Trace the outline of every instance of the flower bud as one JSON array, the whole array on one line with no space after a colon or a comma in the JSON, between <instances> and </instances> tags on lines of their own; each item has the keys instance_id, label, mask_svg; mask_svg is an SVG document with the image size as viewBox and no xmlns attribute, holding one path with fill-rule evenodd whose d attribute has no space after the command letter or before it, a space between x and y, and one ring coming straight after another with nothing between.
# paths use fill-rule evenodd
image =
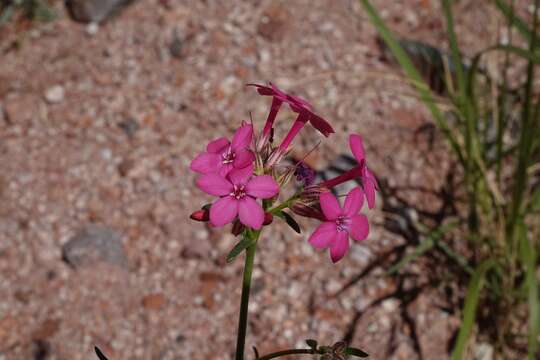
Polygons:
<instances>
[{"instance_id":1,"label":"flower bud","mask_svg":"<svg viewBox=\"0 0 540 360\"><path fill-rule=\"evenodd\" d=\"M192 213L190 216L191 219L196 221L205 222L209 221L209 210L205 209L201 209L203 210L198 210Z\"/></svg>"},{"instance_id":2,"label":"flower bud","mask_svg":"<svg viewBox=\"0 0 540 360\"><path fill-rule=\"evenodd\" d=\"M300 216L317 219L321 221L327 221L325 217L320 209L318 205L314 205L310 206L305 204L299 201L293 203L290 207L291 211L296 214Z\"/></svg>"},{"instance_id":3,"label":"flower bud","mask_svg":"<svg viewBox=\"0 0 540 360\"><path fill-rule=\"evenodd\" d=\"M265 216L264 220L263 225L267 225L271 224L273 220L273 216L272 214L267 212L266 214L265 212Z\"/></svg>"},{"instance_id":4,"label":"flower bud","mask_svg":"<svg viewBox=\"0 0 540 360\"><path fill-rule=\"evenodd\" d=\"M242 232L245 228L245 226L238 220L236 220L233 225L231 231L232 234L236 236L237 236L242 233Z\"/></svg>"}]
</instances>

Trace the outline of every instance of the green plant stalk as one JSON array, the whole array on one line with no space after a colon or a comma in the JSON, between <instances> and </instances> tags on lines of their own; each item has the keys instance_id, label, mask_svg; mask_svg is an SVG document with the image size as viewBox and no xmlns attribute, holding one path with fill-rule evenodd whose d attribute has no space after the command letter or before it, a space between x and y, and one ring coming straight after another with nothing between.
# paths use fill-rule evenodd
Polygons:
<instances>
[{"instance_id":1,"label":"green plant stalk","mask_svg":"<svg viewBox=\"0 0 540 360\"><path fill-rule=\"evenodd\" d=\"M242 291L237 337L236 353L235 360L244 360L244 352L246 335L249 299L250 293L251 283L256 247L257 243L256 242L250 246L246 250L245 263L244 267ZM260 231L253 235L258 239Z\"/></svg>"},{"instance_id":2,"label":"green plant stalk","mask_svg":"<svg viewBox=\"0 0 540 360\"><path fill-rule=\"evenodd\" d=\"M258 358L257 360L268 360L288 355L303 354L316 354L320 353L312 349L291 349L289 350L284 350L268 354Z\"/></svg>"},{"instance_id":3,"label":"green plant stalk","mask_svg":"<svg viewBox=\"0 0 540 360\"><path fill-rule=\"evenodd\" d=\"M512 201L512 206L507 231L507 238L515 250L516 228L517 221L520 215L524 195L528 180L527 170L530 160L530 154L534 138L535 130L534 123L531 112L534 76L535 62L529 59L527 70L527 81L525 85L525 91L524 106L522 114L522 129L518 153L518 164L515 175L516 181L513 188ZM536 31L538 23L538 8L540 1L535 0L535 5L532 34L530 41L529 48L530 53L534 54L536 46Z\"/></svg>"}]
</instances>

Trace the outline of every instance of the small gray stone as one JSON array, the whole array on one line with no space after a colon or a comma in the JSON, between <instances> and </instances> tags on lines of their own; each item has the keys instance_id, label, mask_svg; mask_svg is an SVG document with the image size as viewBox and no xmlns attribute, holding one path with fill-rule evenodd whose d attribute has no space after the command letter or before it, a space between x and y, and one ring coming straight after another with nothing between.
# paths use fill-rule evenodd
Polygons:
<instances>
[{"instance_id":1,"label":"small gray stone","mask_svg":"<svg viewBox=\"0 0 540 360\"><path fill-rule=\"evenodd\" d=\"M131 0L66 0L66 5L71 16L76 21L88 23L100 23L118 11L122 7L127 5L133 1Z\"/></svg>"},{"instance_id":2,"label":"small gray stone","mask_svg":"<svg viewBox=\"0 0 540 360\"><path fill-rule=\"evenodd\" d=\"M57 103L62 102L64 98L65 92L63 87L59 85L56 85L51 87L46 90L44 96L46 101L50 103Z\"/></svg>"},{"instance_id":3,"label":"small gray stone","mask_svg":"<svg viewBox=\"0 0 540 360\"><path fill-rule=\"evenodd\" d=\"M105 262L114 265L125 267L127 266L127 260L122 243L121 235L115 231L106 227L95 225L88 225L76 234L64 245L62 250L63 258L67 263L76 268L84 266L92 265L98 262Z\"/></svg>"}]
</instances>

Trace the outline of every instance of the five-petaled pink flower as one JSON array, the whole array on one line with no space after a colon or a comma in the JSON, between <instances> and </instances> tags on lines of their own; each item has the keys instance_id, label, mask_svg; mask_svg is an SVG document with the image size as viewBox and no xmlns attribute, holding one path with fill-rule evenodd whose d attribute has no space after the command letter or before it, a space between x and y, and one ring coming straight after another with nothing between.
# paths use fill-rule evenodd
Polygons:
<instances>
[{"instance_id":1,"label":"five-petaled pink flower","mask_svg":"<svg viewBox=\"0 0 540 360\"><path fill-rule=\"evenodd\" d=\"M325 192L320 195L320 205L323 213L327 221L321 224L314 232L309 239L309 243L313 246L318 249L330 248L330 252L331 258L334 263L338 261L345 255L349 248L349 236L358 241L364 240L367 236L369 232L369 224L366 216L362 214L358 214L364 202L364 196L361 189L357 187L349 192L342 208L334 195L330 192Z\"/></svg>"},{"instance_id":2,"label":"five-petaled pink flower","mask_svg":"<svg viewBox=\"0 0 540 360\"><path fill-rule=\"evenodd\" d=\"M267 199L276 196L279 192L279 186L275 180L269 175L253 176L253 166L249 166L243 169L231 171L226 177L221 176L215 173L211 174L204 174L197 180L197 184L200 189L211 195L220 196L218 200L213 203L210 209L210 223L215 226L222 226L231 222L238 216L241 223L247 226L257 230L261 228L265 218L265 214L261 205L255 200L256 198Z\"/></svg>"},{"instance_id":3,"label":"five-petaled pink flower","mask_svg":"<svg viewBox=\"0 0 540 360\"><path fill-rule=\"evenodd\" d=\"M364 190L368 204L368 206L371 210L374 206L375 202L375 191L379 189L378 184L375 177L368 167L366 161L365 156L365 152L362 139L360 135L355 134L351 134L349 138L349 142L351 150L354 156L360 165L360 177L362 182L362 186Z\"/></svg>"},{"instance_id":4,"label":"five-petaled pink flower","mask_svg":"<svg viewBox=\"0 0 540 360\"><path fill-rule=\"evenodd\" d=\"M251 150L249 150L253 135L253 126L250 124L245 124L236 131L231 144L224 136L210 142L207 146L207 151L198 155L190 164L190 169L196 172L203 174L218 173L224 176L234 169L242 169L252 164L255 158Z\"/></svg>"}]
</instances>

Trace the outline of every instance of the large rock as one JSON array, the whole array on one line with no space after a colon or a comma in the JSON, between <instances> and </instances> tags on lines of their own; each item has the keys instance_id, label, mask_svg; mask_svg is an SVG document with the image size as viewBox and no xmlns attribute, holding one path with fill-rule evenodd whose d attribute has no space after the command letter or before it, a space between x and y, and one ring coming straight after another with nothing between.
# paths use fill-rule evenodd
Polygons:
<instances>
[{"instance_id":1,"label":"large rock","mask_svg":"<svg viewBox=\"0 0 540 360\"><path fill-rule=\"evenodd\" d=\"M135 0L66 0L66 6L72 18L77 21L88 23L99 23L105 20L112 15L118 12L122 7L128 5Z\"/></svg>"},{"instance_id":2,"label":"large rock","mask_svg":"<svg viewBox=\"0 0 540 360\"><path fill-rule=\"evenodd\" d=\"M127 260L122 243L121 235L109 228L95 225L88 225L76 234L64 245L62 250L63 254L63 258L67 263L76 268L83 266L90 266L100 262L104 262L123 267L127 267Z\"/></svg>"}]
</instances>

